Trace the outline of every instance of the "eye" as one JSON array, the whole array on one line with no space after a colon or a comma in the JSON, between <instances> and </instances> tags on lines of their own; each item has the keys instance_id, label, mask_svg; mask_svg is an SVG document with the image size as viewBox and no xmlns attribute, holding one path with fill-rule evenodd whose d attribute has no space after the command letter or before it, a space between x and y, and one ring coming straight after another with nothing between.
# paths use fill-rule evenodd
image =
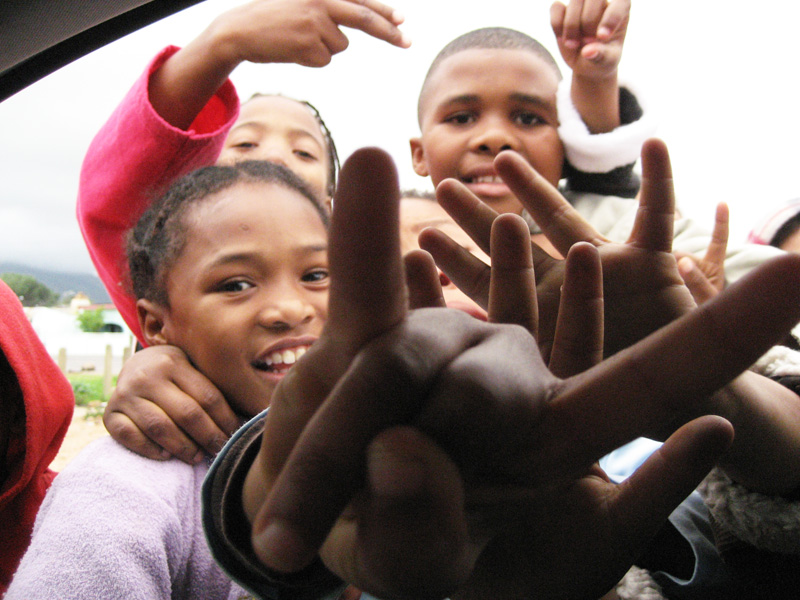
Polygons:
<instances>
[{"instance_id":1,"label":"eye","mask_svg":"<svg viewBox=\"0 0 800 600\"><path fill-rule=\"evenodd\" d=\"M317 156L305 150L297 149L293 153L301 158L301 159L309 161L316 161L318 160Z\"/></svg>"},{"instance_id":2,"label":"eye","mask_svg":"<svg viewBox=\"0 0 800 600\"><path fill-rule=\"evenodd\" d=\"M240 293L252 288L255 285L248 281L240 279L224 281L217 289L219 292L226 293Z\"/></svg>"},{"instance_id":3,"label":"eye","mask_svg":"<svg viewBox=\"0 0 800 600\"><path fill-rule=\"evenodd\" d=\"M540 116L534 113L530 112L520 112L513 115L512 118L513 122L520 126L530 127L546 123Z\"/></svg>"},{"instance_id":4,"label":"eye","mask_svg":"<svg viewBox=\"0 0 800 600\"><path fill-rule=\"evenodd\" d=\"M244 141L232 145L231 147L242 150L248 150L253 149L258 147L258 144L254 142Z\"/></svg>"},{"instance_id":5,"label":"eye","mask_svg":"<svg viewBox=\"0 0 800 600\"><path fill-rule=\"evenodd\" d=\"M463 111L450 115L444 119L444 122L449 123L456 125L467 125L475 122L476 118L474 114L470 112Z\"/></svg>"},{"instance_id":6,"label":"eye","mask_svg":"<svg viewBox=\"0 0 800 600\"><path fill-rule=\"evenodd\" d=\"M329 273L327 269L322 268L318 268L307 272L303 275L301 279L303 282L318 285L327 284L329 277Z\"/></svg>"}]
</instances>

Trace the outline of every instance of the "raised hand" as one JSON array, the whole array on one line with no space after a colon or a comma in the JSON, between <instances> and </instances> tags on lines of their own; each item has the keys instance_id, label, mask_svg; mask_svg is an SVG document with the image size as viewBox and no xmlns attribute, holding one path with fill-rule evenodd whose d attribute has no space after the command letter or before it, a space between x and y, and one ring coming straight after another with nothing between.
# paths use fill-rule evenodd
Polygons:
<instances>
[{"instance_id":1,"label":"raised hand","mask_svg":"<svg viewBox=\"0 0 800 600\"><path fill-rule=\"evenodd\" d=\"M567 6L557 0L551 7L550 15L552 27L563 59L574 72L583 76L596 77L603 77L615 72L620 61L630 14L630 0L569 0Z\"/></svg>"},{"instance_id":2,"label":"raised hand","mask_svg":"<svg viewBox=\"0 0 800 600\"><path fill-rule=\"evenodd\" d=\"M359 153L345 165L331 231L332 281L331 328L284 380L268 415L262 449L245 486L245 509L254 523L253 550L268 566L292 573L310 563L318 549L329 568L351 582L379 596L394 597L474 589L485 579L471 579L501 539L503 507L510 507L531 527L551 509L573 515L603 493L581 493L583 486L593 487L594 462L602 455L665 421L733 378L800 319L800 257L781 257L707 304L631 348L578 375L562 380L550 373L539 356L536 341L525 328L481 323L455 311L428 309L407 314L396 232L396 180L386 156L369 151ZM713 416L681 430L631 488L623 487L607 512L588 510L586 519L604 536L614 524L618 538L608 538L617 569L627 568L630 550L639 546L718 457L730 441L730 426ZM570 522L551 518L526 557L548 567L529 571L556 582L574 582L596 545L578 552L569 548ZM549 561L545 555L559 545L553 555L582 557L580 561ZM567 352L564 371L579 370L580 359ZM591 580L593 593L614 583L613 579ZM597 315L596 296L590 289L583 295ZM669 254L663 231L654 251ZM524 261L511 268L527 273ZM658 214L656 224L672 216Z\"/></svg>"},{"instance_id":3,"label":"raised hand","mask_svg":"<svg viewBox=\"0 0 800 600\"><path fill-rule=\"evenodd\" d=\"M678 252L674 252L679 260L679 271L697 304L701 304L714 296L724 289L726 283L724 263L726 255L729 232L729 210L727 204L721 202L716 209L714 227L712 233L711 241L703 258L699 258L689 254Z\"/></svg>"},{"instance_id":4,"label":"raised hand","mask_svg":"<svg viewBox=\"0 0 800 600\"><path fill-rule=\"evenodd\" d=\"M558 251L564 256L573 244L582 240L598 247L603 265L605 301L605 356L610 355L632 344L693 308L694 303L679 274L675 258L671 253L674 207L670 164L665 145L657 140L649 140L642 149L643 178L639 209L631 236L625 244L614 243L602 236L572 208L559 192L513 152L503 152L496 159L494 166ZM440 268L466 293L483 306L488 306L489 265L467 256L440 232L426 230L420 237L420 245L432 254ZM489 252L491 224L498 215L474 196L459 182L447 180L440 184L437 193L440 203L485 251ZM545 357L549 356L553 338L563 272L563 263L534 246L533 251L539 307L539 343Z\"/></svg>"}]
</instances>

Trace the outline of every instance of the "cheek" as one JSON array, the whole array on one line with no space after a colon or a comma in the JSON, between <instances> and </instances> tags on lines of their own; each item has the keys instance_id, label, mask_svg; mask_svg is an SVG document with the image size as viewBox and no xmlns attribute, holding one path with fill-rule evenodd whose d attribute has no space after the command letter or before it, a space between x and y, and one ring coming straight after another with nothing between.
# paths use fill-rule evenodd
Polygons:
<instances>
[{"instance_id":1,"label":"cheek","mask_svg":"<svg viewBox=\"0 0 800 600\"><path fill-rule=\"evenodd\" d=\"M529 142L528 145L530 149L529 153L531 165L544 177L553 185L557 186L563 172L564 154L563 145L555 129L549 129Z\"/></svg>"}]
</instances>

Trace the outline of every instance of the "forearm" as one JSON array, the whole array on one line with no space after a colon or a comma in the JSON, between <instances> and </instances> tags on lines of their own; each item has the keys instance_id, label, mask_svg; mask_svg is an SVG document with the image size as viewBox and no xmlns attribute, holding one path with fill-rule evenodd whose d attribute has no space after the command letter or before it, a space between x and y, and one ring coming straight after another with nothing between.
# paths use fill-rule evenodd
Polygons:
<instances>
[{"instance_id":1,"label":"forearm","mask_svg":"<svg viewBox=\"0 0 800 600\"><path fill-rule=\"evenodd\" d=\"M169 58L151 77L149 89L150 102L158 114L171 125L186 131L203 108L225 82L240 61L228 48L225 29L213 24L188 45Z\"/></svg>"},{"instance_id":2,"label":"forearm","mask_svg":"<svg viewBox=\"0 0 800 600\"><path fill-rule=\"evenodd\" d=\"M786 494L797 490L800 486L800 397L789 388L749 370L714 395L713 400L717 407L717 413L731 421L735 430L734 443L719 465L732 479L753 491L769 494Z\"/></svg>"},{"instance_id":3,"label":"forearm","mask_svg":"<svg viewBox=\"0 0 800 600\"><path fill-rule=\"evenodd\" d=\"M607 133L620 126L619 93L618 77L616 72L604 78L584 77L573 73L571 92L572 101L591 134Z\"/></svg>"}]
</instances>

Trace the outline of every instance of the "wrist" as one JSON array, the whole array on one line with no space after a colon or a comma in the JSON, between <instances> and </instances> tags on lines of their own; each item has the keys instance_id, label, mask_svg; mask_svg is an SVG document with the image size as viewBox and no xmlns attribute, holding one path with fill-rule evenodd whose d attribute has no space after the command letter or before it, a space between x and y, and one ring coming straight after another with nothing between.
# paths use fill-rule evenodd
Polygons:
<instances>
[{"instance_id":1,"label":"wrist","mask_svg":"<svg viewBox=\"0 0 800 600\"><path fill-rule=\"evenodd\" d=\"M600 76L588 76L572 73L571 98L573 103L587 127L592 134L607 133L619 127L621 123L619 104L619 86L616 68L613 72Z\"/></svg>"}]
</instances>

